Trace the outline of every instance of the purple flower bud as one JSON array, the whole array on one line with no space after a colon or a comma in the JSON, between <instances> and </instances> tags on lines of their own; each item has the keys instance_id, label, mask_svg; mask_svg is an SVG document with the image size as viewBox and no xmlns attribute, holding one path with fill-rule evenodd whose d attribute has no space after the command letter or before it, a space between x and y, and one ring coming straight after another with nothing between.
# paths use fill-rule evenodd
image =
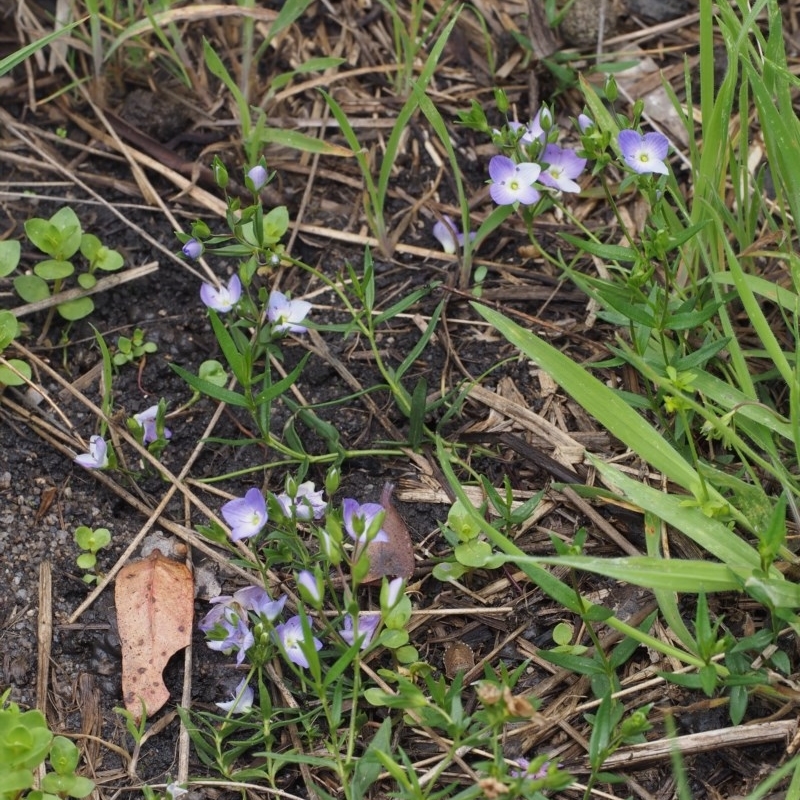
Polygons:
<instances>
[{"instance_id":1,"label":"purple flower bud","mask_svg":"<svg viewBox=\"0 0 800 800\"><path fill-rule=\"evenodd\" d=\"M268 175L267 170L261 165L256 165L247 172L247 176L252 184L252 191L257 192L267 183Z\"/></svg>"},{"instance_id":2,"label":"purple flower bud","mask_svg":"<svg viewBox=\"0 0 800 800\"><path fill-rule=\"evenodd\" d=\"M581 132L584 133L595 125L594 120L586 114L580 114L577 119L578 126Z\"/></svg>"},{"instance_id":3,"label":"purple flower bud","mask_svg":"<svg viewBox=\"0 0 800 800\"><path fill-rule=\"evenodd\" d=\"M308 570L301 570L297 576L297 583L300 589L304 591L310 601L315 607L319 607L322 603L323 595L321 583L315 575Z\"/></svg>"},{"instance_id":4,"label":"purple flower bud","mask_svg":"<svg viewBox=\"0 0 800 800\"><path fill-rule=\"evenodd\" d=\"M182 250L183 254L188 258L194 260L200 257L204 250L204 246L201 242L194 238L190 239L183 245Z\"/></svg>"},{"instance_id":5,"label":"purple flower bud","mask_svg":"<svg viewBox=\"0 0 800 800\"><path fill-rule=\"evenodd\" d=\"M381 606L384 611L389 611L396 605L403 595L404 581L403 577L397 577L384 584L381 593Z\"/></svg>"}]
</instances>

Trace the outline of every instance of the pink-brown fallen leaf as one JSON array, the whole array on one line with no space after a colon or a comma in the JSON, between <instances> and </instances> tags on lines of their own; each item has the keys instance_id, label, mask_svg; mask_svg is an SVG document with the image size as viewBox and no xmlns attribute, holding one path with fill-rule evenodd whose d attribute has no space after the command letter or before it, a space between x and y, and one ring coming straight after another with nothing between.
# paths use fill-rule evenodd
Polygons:
<instances>
[{"instance_id":1,"label":"pink-brown fallen leaf","mask_svg":"<svg viewBox=\"0 0 800 800\"><path fill-rule=\"evenodd\" d=\"M387 542L370 542L367 549L370 566L363 583L375 583L385 576L409 579L414 576L415 566L413 543L408 528L392 502L393 484L386 483L381 494L380 503L386 511L382 528L389 538Z\"/></svg>"},{"instance_id":2,"label":"pink-brown fallen leaf","mask_svg":"<svg viewBox=\"0 0 800 800\"><path fill-rule=\"evenodd\" d=\"M189 644L191 640L193 613L193 580L191 572L185 565L164 557L157 548L147 558L124 567L116 578L115 597L119 635L122 648L122 685L124 705L139 722L142 712L141 700L145 707L145 716L150 716L159 710L170 697L162 678L163 669L172 655Z\"/></svg>"}]
</instances>

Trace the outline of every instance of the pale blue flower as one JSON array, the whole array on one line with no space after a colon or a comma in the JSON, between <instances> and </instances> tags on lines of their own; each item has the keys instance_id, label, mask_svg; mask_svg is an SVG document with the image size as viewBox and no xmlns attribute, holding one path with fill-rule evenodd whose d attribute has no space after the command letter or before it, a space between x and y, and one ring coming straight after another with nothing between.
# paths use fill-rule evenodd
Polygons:
<instances>
[{"instance_id":1,"label":"pale blue flower","mask_svg":"<svg viewBox=\"0 0 800 800\"><path fill-rule=\"evenodd\" d=\"M143 428L143 444L148 444L157 440L158 438L156 422L158 410L158 405L154 405L139 414L135 414L133 418ZM172 435L171 430L165 427L163 433L165 439L170 439Z\"/></svg>"},{"instance_id":2,"label":"pale blue flower","mask_svg":"<svg viewBox=\"0 0 800 800\"><path fill-rule=\"evenodd\" d=\"M273 331L277 336L288 332L295 333L306 333L307 327L301 324L305 319L312 307L311 303L299 299L289 300L286 295L274 289L269 296L267 313L268 321L273 325Z\"/></svg>"},{"instance_id":3,"label":"pale blue flower","mask_svg":"<svg viewBox=\"0 0 800 800\"><path fill-rule=\"evenodd\" d=\"M217 288L210 284L205 283L201 286L200 295L202 302L208 307L218 312L224 313L230 311L240 299L242 294L242 286L238 275L234 274L229 281L227 287L221 287Z\"/></svg>"},{"instance_id":4,"label":"pale blue flower","mask_svg":"<svg viewBox=\"0 0 800 800\"><path fill-rule=\"evenodd\" d=\"M232 700L227 702L215 703L218 707L227 713L236 714L243 714L249 712L253 706L254 694L254 690L247 685L247 680L245 677L236 687Z\"/></svg>"},{"instance_id":5,"label":"pale blue flower","mask_svg":"<svg viewBox=\"0 0 800 800\"><path fill-rule=\"evenodd\" d=\"M307 481L298 485L294 499L284 492L276 496L277 501L286 517L291 519L294 513L295 518L302 521L318 520L322 518L327 507L327 503L323 498L323 490L315 490L313 481Z\"/></svg>"},{"instance_id":6,"label":"pale blue flower","mask_svg":"<svg viewBox=\"0 0 800 800\"><path fill-rule=\"evenodd\" d=\"M539 180L542 184L559 190L563 192L580 192L580 186L573 180L578 177L585 167L587 159L579 157L575 152L569 149L563 149L553 144L548 144L542 153L541 160L548 165L545 170L540 173Z\"/></svg>"},{"instance_id":7,"label":"pale blue flower","mask_svg":"<svg viewBox=\"0 0 800 800\"><path fill-rule=\"evenodd\" d=\"M279 616L287 600L286 594L273 601L268 593L261 586L249 586L235 592L232 598L233 601L238 603L243 609L251 611L271 622Z\"/></svg>"},{"instance_id":8,"label":"pale blue flower","mask_svg":"<svg viewBox=\"0 0 800 800\"><path fill-rule=\"evenodd\" d=\"M344 526L347 533L357 544L362 545L366 542L368 532L376 516L386 511L382 505L375 503L369 503L359 504L355 499L347 498L343 502L342 510ZM381 528L370 541L381 542L389 542L389 537Z\"/></svg>"},{"instance_id":9,"label":"pale blue flower","mask_svg":"<svg viewBox=\"0 0 800 800\"><path fill-rule=\"evenodd\" d=\"M305 640L300 616L295 615L282 624L275 627L274 633L281 644L289 661L303 668L309 668L309 662L301 647ZM321 641L312 635L311 643L315 650L319 651L323 645Z\"/></svg>"},{"instance_id":10,"label":"pale blue flower","mask_svg":"<svg viewBox=\"0 0 800 800\"><path fill-rule=\"evenodd\" d=\"M354 626L354 621L352 615L347 615L344 619L344 629L339 631L339 634L346 643L351 646L360 639L360 649L363 650L369 646L381 620L381 616L380 612L375 611L373 612L358 612Z\"/></svg>"},{"instance_id":11,"label":"pale blue flower","mask_svg":"<svg viewBox=\"0 0 800 800\"><path fill-rule=\"evenodd\" d=\"M499 205L508 205L518 202L524 205L535 203L540 197L540 193L532 186L539 177L542 168L537 164L530 162L516 163L506 156L499 155L492 158L489 163L489 172L491 180L490 193L493 200Z\"/></svg>"},{"instance_id":12,"label":"pale blue flower","mask_svg":"<svg viewBox=\"0 0 800 800\"><path fill-rule=\"evenodd\" d=\"M668 168L665 162L669 148L669 140L662 133L652 132L643 135L632 129L621 130L618 136L618 142L622 156L626 164L634 171L641 174L653 173L668 174Z\"/></svg>"},{"instance_id":13,"label":"pale blue flower","mask_svg":"<svg viewBox=\"0 0 800 800\"><path fill-rule=\"evenodd\" d=\"M262 530L268 519L266 504L264 497L257 488L251 488L244 497L232 500L223 505L220 513L231 528L231 540L236 541L255 536Z\"/></svg>"},{"instance_id":14,"label":"pale blue flower","mask_svg":"<svg viewBox=\"0 0 800 800\"><path fill-rule=\"evenodd\" d=\"M465 236L451 217L447 215L443 215L442 220L437 220L433 227L432 232L434 236L440 243L443 249L446 253L453 254L457 251L458 247L464 244ZM474 232L469 233L470 241L474 239L477 234Z\"/></svg>"},{"instance_id":15,"label":"pale blue flower","mask_svg":"<svg viewBox=\"0 0 800 800\"><path fill-rule=\"evenodd\" d=\"M106 443L102 437L98 435L94 435L90 437L88 448L88 453L78 455L74 459L76 463L88 469L103 469L107 467L109 463L108 454L108 448Z\"/></svg>"}]
</instances>

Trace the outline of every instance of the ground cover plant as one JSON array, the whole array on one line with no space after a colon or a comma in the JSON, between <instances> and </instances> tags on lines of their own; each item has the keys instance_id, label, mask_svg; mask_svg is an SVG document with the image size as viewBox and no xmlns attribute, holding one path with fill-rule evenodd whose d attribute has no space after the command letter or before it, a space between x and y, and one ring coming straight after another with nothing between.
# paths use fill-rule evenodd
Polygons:
<instances>
[{"instance_id":1,"label":"ground cover plant","mask_svg":"<svg viewBox=\"0 0 800 800\"><path fill-rule=\"evenodd\" d=\"M701 0L682 17L655 19L648 4L609 5L587 42L568 33L592 5L382 2L370 8L301 1L259 6L87 4L58 39L45 12L18 8L15 38L0 52L3 152L5 233L0 245L1 510L3 659L0 710L0 797L165 797L458 798L799 796L800 767L796 749L798 454L800 450L797 233L798 163L793 3Z\"/></svg>"}]
</instances>

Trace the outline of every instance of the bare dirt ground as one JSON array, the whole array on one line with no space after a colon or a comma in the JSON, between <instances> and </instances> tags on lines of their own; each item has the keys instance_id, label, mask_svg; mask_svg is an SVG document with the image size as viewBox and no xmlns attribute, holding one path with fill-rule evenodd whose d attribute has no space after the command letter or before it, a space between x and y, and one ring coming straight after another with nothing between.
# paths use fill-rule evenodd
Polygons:
<instances>
[{"instance_id":1,"label":"bare dirt ground","mask_svg":"<svg viewBox=\"0 0 800 800\"><path fill-rule=\"evenodd\" d=\"M195 95L167 78L156 63L138 75L117 64L109 73L103 105L149 139L138 139L111 124L121 143L110 136L92 107L72 91L45 103L44 98L66 83L63 71L20 67L0 83L0 236L19 236L29 216L48 217L66 203L76 210L85 228L124 253L130 267L157 262L157 271L97 295L92 317L69 326L42 311L22 318L44 402L11 388L0 396L0 690L10 686L14 702L45 709L53 730L84 735L85 761L101 797L178 774L186 761L193 777L205 772L180 735L176 703L209 709L240 680L229 659L209 650L198 632L186 657L176 655L165 674L173 699L152 723L152 733L132 763L132 743L113 707L121 704L119 643L110 588L76 616L89 592L75 563L74 529L80 525L109 527L113 545L100 553L99 572L111 571L144 526L191 538L192 526L206 521L192 502L196 496L216 511L224 499L197 480L263 463L266 453L209 442L193 457L216 408L204 399L169 423L175 433L162 462L175 475L194 457L185 486L154 516L168 486L155 474L136 484L107 482L73 464L72 456L96 429L87 401L100 403L99 358L91 324L111 342L139 326L158 349L138 364L122 367L113 380L114 408L120 419L163 398L175 410L191 395L169 364L192 369L220 354L198 296L200 282L180 258L167 207L185 230L196 217L220 223L214 197L180 184L200 180L195 167L218 153L232 166L242 162L230 100L206 74ZM421 451L412 458L363 457L345 463L340 494L375 501L385 480L398 482L398 508L412 529L419 560L413 586L415 607L470 610L415 620L412 639L424 659L443 671L446 645L455 640L470 646L476 661L470 680L500 659L511 667L531 659L520 686L541 698L545 724L509 732L510 757L547 748L579 776L585 769L585 683L536 657L563 614L516 573L473 574L461 589L437 583L430 567L447 549L437 530L450 504L429 454ZM560 466L589 481L581 448L610 455L618 446L541 373L480 322L454 291L436 336L409 374L409 384L425 376L430 392L444 392L485 375L444 430L463 443L472 467L499 485L506 476L521 498L564 478L548 461L562 433L578 450L555 455ZM357 75L329 84L367 145L379 150L398 105L382 68L393 64L387 18L377 3L369 11L350 1L314 4L259 68L260 79L312 55L343 54ZM388 216L400 242L391 258L375 253L381 308L435 279L452 288L457 264L440 253L430 232L435 213L456 213L454 188L440 148L421 118L414 118L395 170ZM277 171L276 199L288 205L294 222L291 253L332 277L362 262L368 237L361 207L361 179L353 162L267 148L267 161ZM612 329L591 318L586 299L522 245L521 227L510 225L479 254L488 271L483 298L524 322L578 361L603 359ZM631 706L655 702L653 737L663 736L666 711L675 716L680 733L718 731L709 750L687 758L695 798L742 795L784 758L788 727L776 728L761 744L741 750L727 733L725 705L646 678L675 666L641 649L626 666L627 686L640 686ZM485 12L498 76L523 121L545 100L553 102L559 121L582 111L578 92L560 85L539 57L529 60L510 32L528 35L526 3L474 3ZM642 48L678 85L684 57L694 57L697 18L689 2L654 20L648 7L615 8L605 36L605 50ZM291 339L286 346L287 369L309 348L314 352L297 387L307 403L321 403L353 393L339 366L364 388L381 382L363 342L327 333L313 339ZM570 538L581 526L590 529L589 553L615 554L602 526L610 525L635 544L644 536L640 517L590 508L573 496L549 490L545 514L522 533L517 543L532 555L550 548L548 530ZM489 104L493 81L473 18L467 13L457 26L434 83L434 100L447 121L474 98ZM406 432L406 421L381 392L320 411L339 428L345 447L366 450ZM270 121L338 139L312 86L275 101ZM464 129L451 126L478 220L490 211L484 192L489 145ZM381 345L396 363L412 348L445 287L432 293L382 331ZM669 758L620 768L629 781L613 796L671 797L674 789ZM655 606L649 594L587 576L580 588L640 622ZM333 296L296 269L280 268L272 283L313 300L315 322L339 320ZM186 44L197 64L203 34L233 51L237 24L223 20L186 25ZM573 68L588 70L591 51L579 22L550 56L573 50ZM0 6L0 57L16 47L18 22L9 1ZM227 591L239 581L220 561L194 549L193 560ZM732 628L759 623L735 596L715 599ZM229 408L217 420L212 434L220 439L247 434L247 420ZM792 719L791 709L757 698L748 709L748 721ZM583 223L600 228L611 224L601 202L581 197L576 210ZM414 759L426 757L433 746L409 731L403 745ZM631 84L640 97L655 92L661 78L642 74ZM547 419L552 435L531 429L526 409ZM0 307L18 306L8 281L0 281ZM284 477L278 470L263 476L264 486L277 491ZM225 483L224 490L240 495L253 478ZM542 219L542 242L563 221ZM197 598L196 615L207 612L208 587ZM135 181L130 163L143 164L145 181ZM150 139L157 141L156 163L146 162ZM303 793L295 774L283 788ZM308 432L308 449L323 448ZM218 275L234 266L214 263ZM787 3L788 26L797 18ZM33 20L47 18L31 5ZM23 247L25 265L35 257ZM205 797L229 795L206 789Z\"/></svg>"}]
</instances>

